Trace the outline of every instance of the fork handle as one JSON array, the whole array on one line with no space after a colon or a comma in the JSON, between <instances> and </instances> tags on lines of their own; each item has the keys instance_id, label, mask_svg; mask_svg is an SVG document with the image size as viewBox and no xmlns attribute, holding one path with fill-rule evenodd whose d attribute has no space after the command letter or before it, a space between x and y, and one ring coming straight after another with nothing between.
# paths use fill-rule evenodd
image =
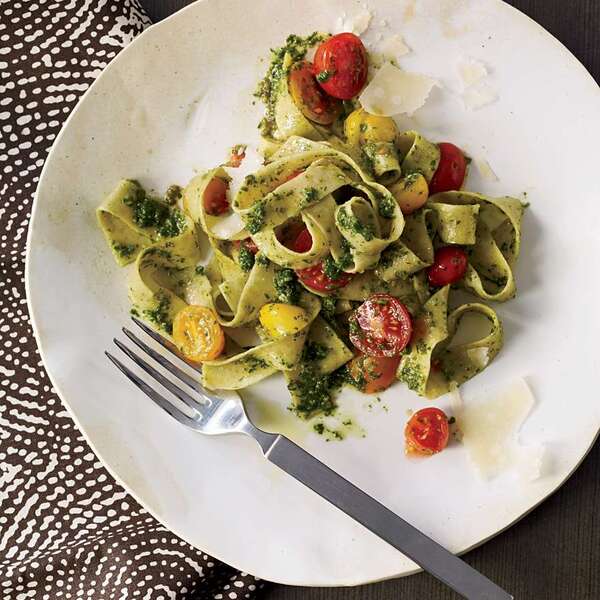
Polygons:
<instances>
[{"instance_id":1,"label":"fork handle","mask_svg":"<svg viewBox=\"0 0 600 600\"><path fill-rule=\"evenodd\" d=\"M279 435L264 455L273 463L321 496L417 563L417 564L469 600L511 600L512 596L470 566L338 474L287 438Z\"/></svg>"}]
</instances>

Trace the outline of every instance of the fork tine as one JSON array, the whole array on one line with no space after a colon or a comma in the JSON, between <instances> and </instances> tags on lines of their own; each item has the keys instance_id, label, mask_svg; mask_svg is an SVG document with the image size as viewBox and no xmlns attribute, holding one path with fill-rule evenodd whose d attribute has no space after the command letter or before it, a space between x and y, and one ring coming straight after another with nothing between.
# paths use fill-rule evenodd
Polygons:
<instances>
[{"instance_id":1,"label":"fork tine","mask_svg":"<svg viewBox=\"0 0 600 600\"><path fill-rule=\"evenodd\" d=\"M189 427L199 429L199 423L178 409L170 402L155 390L148 385L127 367L107 351L104 351L107 357L123 374L161 408L177 421Z\"/></svg>"},{"instance_id":2,"label":"fork tine","mask_svg":"<svg viewBox=\"0 0 600 600\"><path fill-rule=\"evenodd\" d=\"M152 349L129 330L123 326L122 331L127 337L142 350L167 370L177 377L195 391L198 392L202 392L202 388L198 382L192 377L169 361L166 357Z\"/></svg>"},{"instance_id":3,"label":"fork tine","mask_svg":"<svg viewBox=\"0 0 600 600\"><path fill-rule=\"evenodd\" d=\"M201 414L201 409L202 405L155 369L116 338L113 341L126 355L149 375L161 384L165 388L187 405L189 407Z\"/></svg>"},{"instance_id":4,"label":"fork tine","mask_svg":"<svg viewBox=\"0 0 600 600\"><path fill-rule=\"evenodd\" d=\"M201 368L195 365L191 365L185 361L183 361L182 357L175 351L170 343L166 340L158 333L149 327L144 323L136 317L132 316L132 320L136 323L137 326L141 328L144 332L170 352L180 360L184 362L193 369L200 373L201 373Z\"/></svg>"}]
</instances>

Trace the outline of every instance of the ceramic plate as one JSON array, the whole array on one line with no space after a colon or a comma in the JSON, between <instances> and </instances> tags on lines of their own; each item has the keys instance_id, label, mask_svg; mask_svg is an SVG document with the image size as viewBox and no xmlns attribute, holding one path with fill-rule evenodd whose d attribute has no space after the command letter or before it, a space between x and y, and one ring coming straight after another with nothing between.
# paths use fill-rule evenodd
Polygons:
<instances>
[{"instance_id":1,"label":"ceramic plate","mask_svg":"<svg viewBox=\"0 0 600 600\"><path fill-rule=\"evenodd\" d=\"M260 106L252 104L252 90L265 69L269 48L281 44L287 34L334 29L339 16L350 18L364 9L350 0L284 2L233 0L208 0L194 4L144 33L113 61L78 105L52 149L39 184L30 231L27 272L30 307L44 362L60 395L102 461L127 490L160 521L185 540L233 566L270 580L301 585L352 585L412 573L416 565L266 461L252 440L239 437L205 438L171 420L122 377L102 355L128 319L125 273L116 267L96 223L94 209L120 178L131 177L160 192L173 182L185 183L195 172L222 162L233 143L256 143ZM399 60L403 68L432 76L440 81L426 106L415 114L412 125L435 140L450 140L491 165L499 181L473 173L469 188L493 194L526 195L532 205L525 218L522 255L517 271L518 297L497 308L506 326L506 347L491 367L463 388L466 399L525 376L538 401L521 434L523 444L544 443L547 451L541 478L524 482L507 475L486 482L480 479L459 443L429 460L410 460L404 457L402 432L408 410L421 408L425 402L398 384L376 401L344 391L340 412L358 425L344 442L327 442L286 411L288 396L281 379L272 378L245 394L249 411L262 427L285 431L302 446L454 552L463 552L506 528L560 486L587 453L600 427L597 385L600 285L593 266L600 250L596 140L600 139L600 92L594 80L560 43L520 12L497 0L377 0L368 5L375 15L365 41L377 45L378 37L401 33L412 52ZM467 111L457 93L456 63L466 56L486 63L499 100L477 111ZM437 405L449 408L445 397Z\"/></svg>"}]
</instances>

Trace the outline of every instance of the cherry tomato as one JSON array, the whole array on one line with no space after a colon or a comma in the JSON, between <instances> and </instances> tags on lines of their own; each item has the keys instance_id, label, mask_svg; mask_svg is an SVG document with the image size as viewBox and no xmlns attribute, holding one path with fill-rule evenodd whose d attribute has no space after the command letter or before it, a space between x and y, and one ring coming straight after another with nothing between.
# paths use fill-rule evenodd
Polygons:
<instances>
[{"instance_id":1,"label":"cherry tomato","mask_svg":"<svg viewBox=\"0 0 600 600\"><path fill-rule=\"evenodd\" d=\"M456 146L450 143L439 143L438 146L441 153L440 162L436 171L429 185L429 190L430 194L448 191L459 190L462 186L466 172L466 160L462 151Z\"/></svg>"},{"instance_id":2,"label":"cherry tomato","mask_svg":"<svg viewBox=\"0 0 600 600\"><path fill-rule=\"evenodd\" d=\"M242 144L238 144L231 149L230 158L227 165L233 168L239 168L246 156L246 152L247 146Z\"/></svg>"},{"instance_id":3,"label":"cherry tomato","mask_svg":"<svg viewBox=\"0 0 600 600\"><path fill-rule=\"evenodd\" d=\"M402 302L389 294L381 293L373 295L357 308L350 320L350 339L356 348L368 356L381 357L391 357L398 356L409 343L412 333L412 317Z\"/></svg>"},{"instance_id":4,"label":"cherry tomato","mask_svg":"<svg viewBox=\"0 0 600 600\"><path fill-rule=\"evenodd\" d=\"M295 271L298 277L302 283L316 291L327 293L334 291L348 285L353 278L353 274L343 272L335 279L329 278L324 272L322 263L313 266Z\"/></svg>"},{"instance_id":5,"label":"cherry tomato","mask_svg":"<svg viewBox=\"0 0 600 600\"><path fill-rule=\"evenodd\" d=\"M304 115L310 120L323 125L329 125L333 123L341 111L342 105L340 101L325 94L319 86L315 77L312 63L305 61L301 61L292 65L289 75L289 86L290 92L295 103Z\"/></svg>"},{"instance_id":6,"label":"cherry tomato","mask_svg":"<svg viewBox=\"0 0 600 600\"><path fill-rule=\"evenodd\" d=\"M420 410L414 413L406 425L405 430L406 449L407 453L415 453L425 455L431 455L442 451L447 445L449 437L449 430L448 419L445 413L441 410L434 407L429 407Z\"/></svg>"},{"instance_id":7,"label":"cherry tomato","mask_svg":"<svg viewBox=\"0 0 600 600\"><path fill-rule=\"evenodd\" d=\"M213 360L221 354L224 348L225 342L224 332L217 319L217 315L211 308L195 305L190 305L178 312L173 322L173 338L176 345L186 358L194 362L200 362Z\"/></svg>"},{"instance_id":8,"label":"cherry tomato","mask_svg":"<svg viewBox=\"0 0 600 600\"><path fill-rule=\"evenodd\" d=\"M235 247L238 249L243 245L244 247L254 255L258 254L259 249L255 242L249 237L242 240L236 240L233 242Z\"/></svg>"},{"instance_id":9,"label":"cherry tomato","mask_svg":"<svg viewBox=\"0 0 600 600\"><path fill-rule=\"evenodd\" d=\"M228 183L219 177L214 177L205 188L203 196L203 203L205 212L210 215L214 216L218 216L228 212L229 210L229 202L227 198Z\"/></svg>"},{"instance_id":10,"label":"cherry tomato","mask_svg":"<svg viewBox=\"0 0 600 600\"><path fill-rule=\"evenodd\" d=\"M308 252L311 248L313 244L312 237L308 229L305 226L299 233L296 238L292 244L290 249L298 253L303 253Z\"/></svg>"},{"instance_id":11,"label":"cherry tomato","mask_svg":"<svg viewBox=\"0 0 600 600\"><path fill-rule=\"evenodd\" d=\"M457 282L462 279L467 269L468 259L466 252L461 248L454 246L446 246L437 249L434 258L434 263L428 268L427 272L429 283L433 286L440 287Z\"/></svg>"},{"instance_id":12,"label":"cherry tomato","mask_svg":"<svg viewBox=\"0 0 600 600\"><path fill-rule=\"evenodd\" d=\"M400 361L400 357L373 357L360 354L353 359L348 364L349 373L362 392L369 394L381 392L389 387L395 379L395 375Z\"/></svg>"},{"instance_id":13,"label":"cherry tomato","mask_svg":"<svg viewBox=\"0 0 600 600\"><path fill-rule=\"evenodd\" d=\"M301 221L289 221L276 231L277 240L286 247L294 251L295 251L294 244L302 231L306 230L305 224Z\"/></svg>"},{"instance_id":14,"label":"cherry tomato","mask_svg":"<svg viewBox=\"0 0 600 600\"><path fill-rule=\"evenodd\" d=\"M324 42L318 47L314 58L316 79L321 87L331 96L344 100L351 99L361 91L366 81L368 68L368 61L366 49L361 41L356 35L347 32L335 35Z\"/></svg>"}]
</instances>

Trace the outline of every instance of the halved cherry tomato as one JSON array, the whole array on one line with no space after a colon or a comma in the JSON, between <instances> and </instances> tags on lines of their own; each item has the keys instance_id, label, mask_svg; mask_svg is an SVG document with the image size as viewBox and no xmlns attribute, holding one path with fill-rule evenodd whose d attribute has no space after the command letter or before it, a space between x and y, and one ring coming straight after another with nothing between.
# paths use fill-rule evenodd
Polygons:
<instances>
[{"instance_id":1,"label":"halved cherry tomato","mask_svg":"<svg viewBox=\"0 0 600 600\"><path fill-rule=\"evenodd\" d=\"M307 230L305 224L299 220L286 222L286 223L276 231L276 236L279 242L291 250L296 251L294 245L301 232Z\"/></svg>"},{"instance_id":2,"label":"halved cherry tomato","mask_svg":"<svg viewBox=\"0 0 600 600\"><path fill-rule=\"evenodd\" d=\"M362 392L369 394L381 392L389 387L395 379L395 375L400 361L400 357L373 357L360 354L348 363L348 369L351 377L355 381Z\"/></svg>"},{"instance_id":3,"label":"halved cherry tomato","mask_svg":"<svg viewBox=\"0 0 600 600\"><path fill-rule=\"evenodd\" d=\"M441 287L449 284L453 284L463 278L468 266L468 258L466 252L461 248L454 246L446 246L437 249L434 256L434 263L428 268L427 272L429 283L433 286Z\"/></svg>"},{"instance_id":4,"label":"halved cherry tomato","mask_svg":"<svg viewBox=\"0 0 600 600\"><path fill-rule=\"evenodd\" d=\"M214 177L205 188L203 196L203 203L205 212L212 216L218 216L228 212L229 210L229 202L227 198L228 183L219 177Z\"/></svg>"},{"instance_id":5,"label":"halved cherry tomato","mask_svg":"<svg viewBox=\"0 0 600 600\"><path fill-rule=\"evenodd\" d=\"M433 407L429 407L420 410L414 413L406 425L405 430L405 435L406 449L407 453L415 453L425 455L431 455L442 451L447 445L449 437L449 430L448 419L445 413L440 409Z\"/></svg>"},{"instance_id":6,"label":"halved cherry tomato","mask_svg":"<svg viewBox=\"0 0 600 600\"><path fill-rule=\"evenodd\" d=\"M321 87L331 96L344 100L351 99L361 91L367 79L368 63L367 52L362 42L356 35L347 32L335 35L324 42L318 47L314 58L316 79Z\"/></svg>"},{"instance_id":7,"label":"halved cherry tomato","mask_svg":"<svg viewBox=\"0 0 600 600\"><path fill-rule=\"evenodd\" d=\"M249 237L242 240L236 240L233 242L234 246L238 249L243 246L250 252L254 255L258 254L259 249L255 242Z\"/></svg>"},{"instance_id":8,"label":"halved cherry tomato","mask_svg":"<svg viewBox=\"0 0 600 600\"><path fill-rule=\"evenodd\" d=\"M299 233L296 238L292 244L290 249L298 253L303 253L308 252L311 248L313 244L313 240L308 228L304 227Z\"/></svg>"},{"instance_id":9,"label":"halved cherry tomato","mask_svg":"<svg viewBox=\"0 0 600 600\"><path fill-rule=\"evenodd\" d=\"M369 356L380 357L391 357L398 356L409 343L412 333L412 318L404 304L394 297L385 293L373 295L357 308L350 320L350 340L361 352Z\"/></svg>"},{"instance_id":10,"label":"halved cherry tomato","mask_svg":"<svg viewBox=\"0 0 600 600\"><path fill-rule=\"evenodd\" d=\"M313 289L320 292L330 292L345 286L352 280L353 274L341 272L336 279L332 279L325 275L322 262L317 264L303 269L296 270L296 273L301 282ZM289 244L284 244L294 252L301 253L309 251L313 244L311 235L305 225L297 235L294 241Z\"/></svg>"},{"instance_id":11,"label":"halved cherry tomato","mask_svg":"<svg viewBox=\"0 0 600 600\"><path fill-rule=\"evenodd\" d=\"M217 319L217 315L212 309L202 306L190 305L178 312L173 322L173 338L176 345L186 358L194 362L202 362L216 359L224 350L225 339L223 330Z\"/></svg>"},{"instance_id":12,"label":"halved cherry tomato","mask_svg":"<svg viewBox=\"0 0 600 600\"><path fill-rule=\"evenodd\" d=\"M436 171L429 185L430 194L455 190L459 190L463 184L466 172L466 160L462 150L453 144L444 142L438 144L441 153L440 162Z\"/></svg>"},{"instance_id":13,"label":"halved cherry tomato","mask_svg":"<svg viewBox=\"0 0 600 600\"><path fill-rule=\"evenodd\" d=\"M300 281L313 290L325 293L328 293L344 287L349 284L353 277L353 274L342 272L336 279L332 279L325 275L322 262L307 268L296 270L296 273Z\"/></svg>"},{"instance_id":14,"label":"halved cherry tomato","mask_svg":"<svg viewBox=\"0 0 600 600\"><path fill-rule=\"evenodd\" d=\"M329 125L334 122L341 111L343 105L338 100L327 95L323 91L319 86L315 78L313 65L308 61L301 61L292 65L289 74L289 87L291 95L295 103L304 115L310 120L323 125Z\"/></svg>"}]
</instances>

